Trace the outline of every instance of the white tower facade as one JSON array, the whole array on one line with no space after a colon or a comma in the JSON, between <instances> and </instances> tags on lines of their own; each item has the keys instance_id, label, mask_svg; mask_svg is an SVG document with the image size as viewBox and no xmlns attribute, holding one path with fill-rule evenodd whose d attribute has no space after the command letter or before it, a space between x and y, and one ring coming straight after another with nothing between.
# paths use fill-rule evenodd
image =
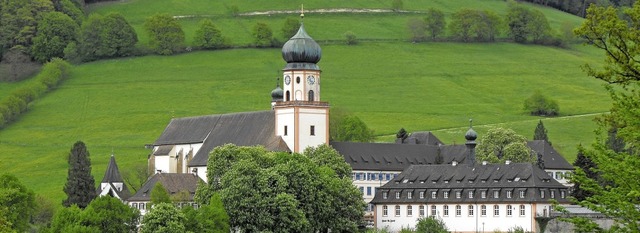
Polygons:
<instances>
[{"instance_id":1,"label":"white tower facade","mask_svg":"<svg viewBox=\"0 0 640 233\"><path fill-rule=\"evenodd\" d=\"M282 137L292 152L302 152L306 148L329 143L329 103L320 101L321 71L317 64L321 57L321 50L319 46L306 32L302 23L297 33L285 43L282 49L283 59L288 63L283 70L282 100L275 102L274 108L276 121L276 134Z\"/></svg>"}]
</instances>

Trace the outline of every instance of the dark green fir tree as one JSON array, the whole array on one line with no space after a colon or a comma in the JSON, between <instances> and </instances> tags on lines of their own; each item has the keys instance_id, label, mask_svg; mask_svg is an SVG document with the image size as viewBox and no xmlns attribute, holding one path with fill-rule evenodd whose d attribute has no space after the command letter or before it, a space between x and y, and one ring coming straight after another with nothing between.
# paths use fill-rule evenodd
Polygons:
<instances>
[{"instance_id":1,"label":"dark green fir tree","mask_svg":"<svg viewBox=\"0 0 640 233\"><path fill-rule=\"evenodd\" d=\"M91 173L91 164L88 152L85 145L82 141L78 141L73 146L69 154L68 163L69 164L67 181L63 190L67 195L67 199L63 201L63 206L68 207L74 204L83 209L97 196L96 191L94 178Z\"/></svg>"},{"instance_id":2,"label":"dark green fir tree","mask_svg":"<svg viewBox=\"0 0 640 233\"><path fill-rule=\"evenodd\" d=\"M581 169L585 172L587 177L595 180L599 180L598 176L600 175L595 171L596 165L589 157L585 156L585 149L580 144L578 147L578 153L576 159L573 164L577 168ZM581 188L581 184L579 182L575 182L573 189L572 196L578 201L582 201L594 194L590 192Z\"/></svg>"},{"instance_id":3,"label":"dark green fir tree","mask_svg":"<svg viewBox=\"0 0 640 233\"><path fill-rule=\"evenodd\" d=\"M533 140L545 140L550 144L552 143L548 140L547 131L543 124L541 120L540 120L536 127Z\"/></svg>"}]
</instances>

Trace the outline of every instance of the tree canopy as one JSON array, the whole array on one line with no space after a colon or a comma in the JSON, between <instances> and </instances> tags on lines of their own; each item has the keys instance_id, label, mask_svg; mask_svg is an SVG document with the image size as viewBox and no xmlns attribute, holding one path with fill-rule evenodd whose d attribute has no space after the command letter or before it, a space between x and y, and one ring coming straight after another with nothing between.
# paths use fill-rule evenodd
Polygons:
<instances>
[{"instance_id":1,"label":"tree canopy","mask_svg":"<svg viewBox=\"0 0 640 233\"><path fill-rule=\"evenodd\" d=\"M156 14L145 20L144 26L149 36L149 45L153 51L161 55L170 55L179 51L184 47L185 35L181 25L175 18L167 14Z\"/></svg>"},{"instance_id":2,"label":"tree canopy","mask_svg":"<svg viewBox=\"0 0 640 233\"><path fill-rule=\"evenodd\" d=\"M63 201L63 205L67 207L75 204L84 209L96 196L95 181L91 172L91 162L89 157L89 153L85 144L81 141L77 141L73 146L68 157L68 166L69 164L67 180L63 190L67 195L67 199Z\"/></svg>"},{"instance_id":3,"label":"tree canopy","mask_svg":"<svg viewBox=\"0 0 640 233\"><path fill-rule=\"evenodd\" d=\"M528 148L526 144L527 140L524 136L519 135L511 129L499 128L493 128L488 130L486 134L482 136L476 149L477 157L478 157L477 161L486 161L490 163L503 163L508 160L515 163L526 162L533 162L537 159L532 154L531 149Z\"/></svg>"},{"instance_id":4,"label":"tree canopy","mask_svg":"<svg viewBox=\"0 0 640 233\"><path fill-rule=\"evenodd\" d=\"M612 232L634 232L640 229L640 211L637 207L640 203L640 171L638 167L640 163L640 156L630 151L617 152L609 148L606 137L602 132L612 127L617 127L617 135L627 143L627 147L635 147L640 140L640 113L638 104L640 100L640 65L636 59L640 54L640 38L639 34L640 22L640 2L636 1L632 8L620 11L613 7L602 7L593 5L588 9L585 21L575 31L577 35L587 40L588 44L602 50L605 54L605 59L603 63L596 66L588 65L584 66L585 71L591 76L604 81L608 83L608 89L613 101L613 105L609 113L600 118L601 129L594 144L584 151L584 156L593 162L592 167L597 167L598 177L595 178L589 174L593 169L578 167L570 178L572 182L592 195L577 203L592 210L602 213L615 220L614 224L611 229ZM595 225L589 219L576 219L572 222L583 224L592 228L586 230L594 230Z\"/></svg>"},{"instance_id":5,"label":"tree canopy","mask_svg":"<svg viewBox=\"0 0 640 233\"><path fill-rule=\"evenodd\" d=\"M297 18L289 17L285 20L282 30L282 35L285 40L287 40L294 36L297 32L300 27L300 22Z\"/></svg>"},{"instance_id":6,"label":"tree canopy","mask_svg":"<svg viewBox=\"0 0 640 233\"><path fill-rule=\"evenodd\" d=\"M36 35L33 40L32 54L35 59L40 62L46 62L55 57L64 58L64 50L70 42L75 42L78 36L79 26L75 21L67 15L59 12L51 12L46 14L42 20L38 24L38 29Z\"/></svg>"},{"instance_id":7,"label":"tree canopy","mask_svg":"<svg viewBox=\"0 0 640 233\"><path fill-rule=\"evenodd\" d=\"M524 101L523 108L524 110L529 112L531 115L544 116L555 116L559 114L559 107L556 101L546 97L539 91L535 91L531 96Z\"/></svg>"},{"instance_id":8,"label":"tree canopy","mask_svg":"<svg viewBox=\"0 0 640 233\"><path fill-rule=\"evenodd\" d=\"M335 141L346 142L370 142L374 139L373 130L369 129L367 125L357 116L340 109L335 109L330 116L330 136L331 140Z\"/></svg>"},{"instance_id":9,"label":"tree canopy","mask_svg":"<svg viewBox=\"0 0 640 233\"><path fill-rule=\"evenodd\" d=\"M183 213L178 210L173 204L169 203L160 203L153 206L149 212L145 215L142 221L142 226L140 232L145 233L168 232L186 232L186 227L185 229L184 223L186 219Z\"/></svg>"},{"instance_id":10,"label":"tree canopy","mask_svg":"<svg viewBox=\"0 0 640 233\"><path fill-rule=\"evenodd\" d=\"M548 140L547 131L547 130L541 120L539 120L539 122L536 127L534 131L534 135L533 140L543 140L549 142L550 144L552 143Z\"/></svg>"},{"instance_id":11,"label":"tree canopy","mask_svg":"<svg viewBox=\"0 0 640 233\"><path fill-rule=\"evenodd\" d=\"M3 227L1 222L6 222L8 231L26 232L29 228L29 221L36 207L35 198L34 193L23 185L15 176L7 174L2 174L0 177L0 231Z\"/></svg>"},{"instance_id":12,"label":"tree canopy","mask_svg":"<svg viewBox=\"0 0 640 233\"><path fill-rule=\"evenodd\" d=\"M427 11L427 15L424 20L426 28L425 29L428 35L430 36L431 40L435 40L443 34L444 34L446 23L445 19L444 14L441 10L433 8L431 8Z\"/></svg>"},{"instance_id":13,"label":"tree canopy","mask_svg":"<svg viewBox=\"0 0 640 233\"><path fill-rule=\"evenodd\" d=\"M266 23L262 22L257 22L254 26L252 31L254 38L254 42L255 46L260 47L268 47L272 46L274 41L273 37L273 33L271 29Z\"/></svg>"},{"instance_id":14,"label":"tree canopy","mask_svg":"<svg viewBox=\"0 0 640 233\"><path fill-rule=\"evenodd\" d=\"M106 196L102 196L95 199L83 210L76 205L61 209L55 215L51 224L49 231L57 233L68 232L103 232L108 233L137 232L138 221L140 214L138 210L130 207L117 198Z\"/></svg>"},{"instance_id":15,"label":"tree canopy","mask_svg":"<svg viewBox=\"0 0 640 233\"><path fill-rule=\"evenodd\" d=\"M306 150L305 154L270 152L261 147L240 147L232 145L226 145L214 149L210 156L207 168L207 177L210 182L203 188L199 188L197 194L199 201L211 196L215 192L219 192L225 208L230 218L230 227L248 231L297 232L312 232L330 230L340 232L354 232L363 217L364 204L360 192L351 184L351 175L341 176L352 173L350 169L338 163L345 163L336 151L325 145Z\"/></svg>"},{"instance_id":16,"label":"tree canopy","mask_svg":"<svg viewBox=\"0 0 640 233\"><path fill-rule=\"evenodd\" d=\"M221 32L211 20L207 19L200 20L199 27L195 32L194 41L194 45L199 48L210 49L217 49L222 48L226 46L225 38L223 37Z\"/></svg>"},{"instance_id":17,"label":"tree canopy","mask_svg":"<svg viewBox=\"0 0 640 233\"><path fill-rule=\"evenodd\" d=\"M154 205L162 203L172 203L171 198L169 194L162 184L159 182L157 182L152 189L150 197L152 205Z\"/></svg>"}]
</instances>

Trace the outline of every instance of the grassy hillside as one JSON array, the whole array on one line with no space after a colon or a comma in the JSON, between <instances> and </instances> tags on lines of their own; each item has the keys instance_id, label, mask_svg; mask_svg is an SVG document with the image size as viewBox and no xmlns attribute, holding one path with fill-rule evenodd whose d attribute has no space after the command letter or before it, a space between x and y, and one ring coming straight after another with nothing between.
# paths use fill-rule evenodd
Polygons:
<instances>
[{"instance_id":1,"label":"grassy hillside","mask_svg":"<svg viewBox=\"0 0 640 233\"><path fill-rule=\"evenodd\" d=\"M236 1L228 0L216 1L196 0L180 1L128 0L89 5L89 11L104 14L111 12L119 12L124 15L136 30L142 44L146 44L148 39L143 27L145 19L156 13L165 13L175 16L195 16L195 18L184 18L180 20L186 35L187 44L190 44L199 21L203 18L211 18L225 36L235 45L245 45L252 42L251 31L257 20L265 22L272 28L276 36L281 37L280 31L286 17L298 17L299 13L252 16L241 15L235 17L230 14L230 7L237 6L241 14L255 12L291 10L299 10L302 3L307 10L345 8L362 9L389 9L391 5L391 0L323 1L319 0L305 1L287 1L283 0L265 1ZM423 13L430 8L435 8L444 11L447 17L460 9L467 8L491 10L500 15L506 15L506 2L502 0L469 0L465 1L425 0L404 1L404 9L409 13L308 13L305 22L316 25L308 28L310 34L317 40L341 40L345 31L353 31L358 38L365 39L408 39L407 23L409 18L424 17ZM552 27L558 30L565 24L576 26L580 23L581 18L550 8L534 5L529 6L541 10L547 17Z\"/></svg>"},{"instance_id":2,"label":"grassy hillside","mask_svg":"<svg viewBox=\"0 0 640 233\"><path fill-rule=\"evenodd\" d=\"M0 131L0 170L18 175L29 187L56 200L64 198L62 188L66 175L66 157L75 140L84 140L92 156L93 173L97 181L101 179L110 154L114 152L122 170L131 169L134 164L145 164L149 151L143 147L157 138L171 118L209 114L270 109L270 93L284 64L278 49L238 49L208 52L197 52L170 57L152 56L94 62L75 67L70 78L58 90L35 102L21 120ZM592 51L581 47L569 50L537 46L524 46L507 43L483 44L434 43L430 44L390 43L365 43L355 46L323 45L323 59L319 64L323 70L322 98L334 107L347 109L361 117L379 135L392 135L402 126L409 131L434 130L446 143L461 142L469 117L478 125L505 124L530 138L538 118L529 116L521 109L523 100L536 89L559 102L563 116L604 112L609 108L609 99L598 81L584 76L578 66L586 62L599 61ZM591 142L593 126L589 117L545 120L552 141L565 154L575 153L575 144ZM486 129L479 127L480 135Z\"/></svg>"}]
</instances>

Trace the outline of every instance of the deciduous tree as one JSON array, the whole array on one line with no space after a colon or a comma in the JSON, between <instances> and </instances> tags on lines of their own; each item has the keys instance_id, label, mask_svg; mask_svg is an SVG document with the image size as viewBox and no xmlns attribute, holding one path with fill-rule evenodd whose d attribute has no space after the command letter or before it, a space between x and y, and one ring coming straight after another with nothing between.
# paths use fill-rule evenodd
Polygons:
<instances>
[{"instance_id":1,"label":"deciduous tree","mask_svg":"<svg viewBox=\"0 0 640 233\"><path fill-rule=\"evenodd\" d=\"M151 192L151 197L150 195L151 203L152 205L156 205L162 203L172 203L171 198L169 194L162 184L158 181L153 188Z\"/></svg>"},{"instance_id":2,"label":"deciduous tree","mask_svg":"<svg viewBox=\"0 0 640 233\"><path fill-rule=\"evenodd\" d=\"M493 128L488 130L486 134L481 138L479 144L476 149L478 160L476 161L486 161L492 163L503 163L507 160L517 163L524 162L531 162L535 161L536 157L532 155L531 150L526 145L526 137L519 135L514 131L510 129L500 128Z\"/></svg>"},{"instance_id":3,"label":"deciduous tree","mask_svg":"<svg viewBox=\"0 0 640 233\"><path fill-rule=\"evenodd\" d=\"M43 63L50 60L52 58L57 57L61 58L64 57L64 50L69 43L76 41L78 36L79 26L68 15L58 12L52 12L45 15L43 19L39 21L36 35L33 40L33 44L32 53L35 60Z\"/></svg>"},{"instance_id":4,"label":"deciduous tree","mask_svg":"<svg viewBox=\"0 0 640 233\"><path fill-rule=\"evenodd\" d=\"M171 203L159 203L161 204L154 205L150 211L146 214L142 221L142 225L141 232L144 233L167 232L186 232L186 227L185 229L184 223L186 220L185 216Z\"/></svg>"},{"instance_id":5,"label":"deciduous tree","mask_svg":"<svg viewBox=\"0 0 640 233\"><path fill-rule=\"evenodd\" d=\"M271 29L266 23L262 22L257 22L253 28L254 44L258 47L268 47L272 46L273 38L273 33Z\"/></svg>"},{"instance_id":6,"label":"deciduous tree","mask_svg":"<svg viewBox=\"0 0 640 233\"><path fill-rule=\"evenodd\" d=\"M68 207L74 204L83 209L88 206L91 201L96 197L95 181L91 173L91 162L89 157L90 155L85 144L81 141L77 141L73 146L68 157L68 166L69 164L67 181L63 189L67 196L67 199L63 201L63 206Z\"/></svg>"},{"instance_id":7,"label":"deciduous tree","mask_svg":"<svg viewBox=\"0 0 640 233\"><path fill-rule=\"evenodd\" d=\"M427 11L427 15L424 20L428 36L430 36L431 40L435 40L443 34L445 29L446 24L444 16L444 14L441 10L433 8L431 8Z\"/></svg>"},{"instance_id":8,"label":"deciduous tree","mask_svg":"<svg viewBox=\"0 0 640 233\"><path fill-rule=\"evenodd\" d=\"M437 218L433 216L428 216L430 217L419 218L416 224L416 232L420 232L439 233L449 233L448 229L442 219Z\"/></svg>"},{"instance_id":9,"label":"deciduous tree","mask_svg":"<svg viewBox=\"0 0 640 233\"><path fill-rule=\"evenodd\" d=\"M539 91L535 91L530 97L525 100L523 106L524 110L528 111L531 115L544 116L555 116L559 114L559 106L556 101L546 97Z\"/></svg>"},{"instance_id":10,"label":"deciduous tree","mask_svg":"<svg viewBox=\"0 0 640 233\"><path fill-rule=\"evenodd\" d=\"M167 14L155 14L146 20L144 24L145 30L147 31L149 39L149 44L152 50L161 55L170 55L179 51L184 47L185 35L179 22L174 18Z\"/></svg>"},{"instance_id":11,"label":"deciduous tree","mask_svg":"<svg viewBox=\"0 0 640 233\"><path fill-rule=\"evenodd\" d=\"M636 58L640 55L640 37L637 32L640 27L640 2L635 2L632 8L619 12L616 8L608 7L591 6L587 11L586 19L580 27L575 30L577 35L587 40L590 45L602 50L605 54L604 64L598 64L596 69L590 65L583 67L590 76L609 82L608 89L613 101L613 106L608 114L600 119L601 128L606 129L613 126L618 127L618 135L631 147L635 147L640 140L640 113L638 104L640 99L638 86L640 79L640 66ZM577 204L602 213L615 220L611 232L634 232L640 229L640 211L637 207L640 203L640 172L637 168L640 164L640 156L626 152L617 152L608 148L606 144L606 136L600 134L591 148L584 151L584 155L594 163L599 174L599 180L588 176L589 169L578 168L571 178L572 182L579 184L582 189L593 194ZM587 219L573 219L584 223Z\"/></svg>"},{"instance_id":12,"label":"deciduous tree","mask_svg":"<svg viewBox=\"0 0 640 233\"><path fill-rule=\"evenodd\" d=\"M289 17L285 20L282 30L282 34L284 39L287 40L295 35L300 27L300 23L298 19L297 18Z\"/></svg>"},{"instance_id":13,"label":"deciduous tree","mask_svg":"<svg viewBox=\"0 0 640 233\"><path fill-rule=\"evenodd\" d=\"M5 221L9 223L12 229L18 232L26 232L29 228L29 221L34 212L36 206L34 193L23 185L15 176L7 174L2 174L0 177L0 222Z\"/></svg>"},{"instance_id":14,"label":"deciduous tree","mask_svg":"<svg viewBox=\"0 0 640 233\"><path fill-rule=\"evenodd\" d=\"M199 28L196 30L194 40L194 45L199 48L210 49L216 49L225 47L225 38L223 37L221 32L210 19L204 19L200 21Z\"/></svg>"},{"instance_id":15,"label":"deciduous tree","mask_svg":"<svg viewBox=\"0 0 640 233\"><path fill-rule=\"evenodd\" d=\"M109 196L102 196L93 200L82 213L82 225L86 226L86 227L99 230L99 232L108 233L136 232L140 213L137 209L130 207L117 198Z\"/></svg>"},{"instance_id":16,"label":"deciduous tree","mask_svg":"<svg viewBox=\"0 0 640 233\"><path fill-rule=\"evenodd\" d=\"M412 18L408 20L407 27L408 29L411 34L411 40L414 42L421 42L425 40L426 36L425 31L427 26L424 20L423 20L419 18Z\"/></svg>"},{"instance_id":17,"label":"deciduous tree","mask_svg":"<svg viewBox=\"0 0 640 233\"><path fill-rule=\"evenodd\" d=\"M339 110L330 116L330 134L331 140L335 141L346 142L368 142L372 141L374 137L373 130L369 129L367 125L358 117L345 111Z\"/></svg>"}]
</instances>

